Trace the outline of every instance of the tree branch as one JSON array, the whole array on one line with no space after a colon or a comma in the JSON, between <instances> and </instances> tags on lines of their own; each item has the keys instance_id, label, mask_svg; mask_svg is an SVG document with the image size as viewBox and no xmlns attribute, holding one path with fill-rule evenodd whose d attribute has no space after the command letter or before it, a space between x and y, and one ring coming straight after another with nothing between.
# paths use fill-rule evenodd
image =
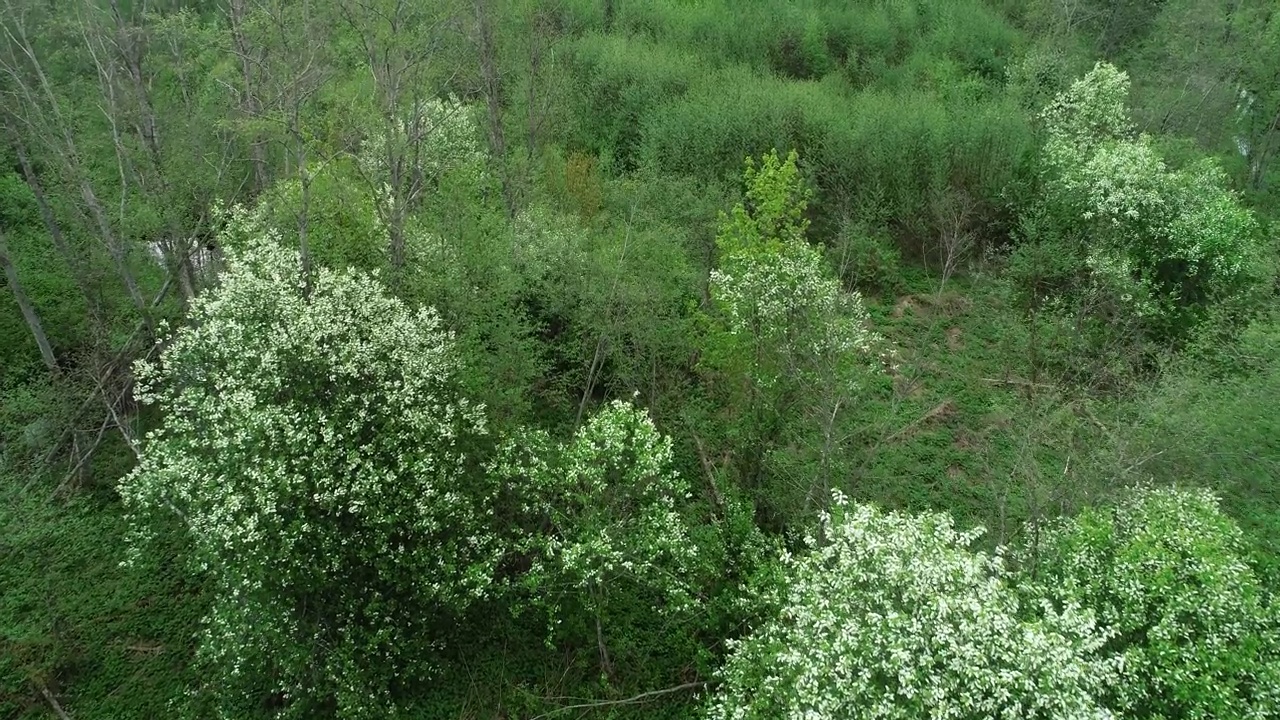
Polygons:
<instances>
[{"instance_id":1,"label":"tree branch","mask_svg":"<svg viewBox=\"0 0 1280 720\"><path fill-rule=\"evenodd\" d=\"M711 683L707 681L699 681L687 683L669 688L641 693L630 698L619 700L591 702L565 706L537 716L532 720L540 720L558 713L578 709L590 709L643 703L660 696L682 691L705 688Z\"/></svg>"}]
</instances>

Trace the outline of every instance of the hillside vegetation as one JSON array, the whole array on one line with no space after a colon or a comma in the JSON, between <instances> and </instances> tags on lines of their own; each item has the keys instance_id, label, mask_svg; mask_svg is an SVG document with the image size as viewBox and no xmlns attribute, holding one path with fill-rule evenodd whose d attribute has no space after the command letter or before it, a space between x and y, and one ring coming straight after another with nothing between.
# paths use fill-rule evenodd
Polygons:
<instances>
[{"instance_id":1,"label":"hillside vegetation","mask_svg":"<svg viewBox=\"0 0 1280 720\"><path fill-rule=\"evenodd\" d=\"M435 0L0 1L0 576L0 717L29 718L993 718L1280 719L1280 132L1280 11L1264 0Z\"/></svg>"}]
</instances>

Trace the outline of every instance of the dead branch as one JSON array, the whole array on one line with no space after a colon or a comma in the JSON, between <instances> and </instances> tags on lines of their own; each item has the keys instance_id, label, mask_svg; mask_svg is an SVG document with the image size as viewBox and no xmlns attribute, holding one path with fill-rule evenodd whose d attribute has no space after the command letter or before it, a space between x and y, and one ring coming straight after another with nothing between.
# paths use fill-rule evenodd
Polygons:
<instances>
[{"instance_id":1,"label":"dead branch","mask_svg":"<svg viewBox=\"0 0 1280 720\"><path fill-rule=\"evenodd\" d=\"M1050 389L1055 389L1053 385L1022 380L1013 379L980 378L983 382L1000 385L1010 385L1022 387L1028 387Z\"/></svg>"},{"instance_id":2,"label":"dead branch","mask_svg":"<svg viewBox=\"0 0 1280 720\"><path fill-rule=\"evenodd\" d=\"M620 700L600 701L564 706L535 717L533 720L538 720L566 711L580 709L591 709L627 705L640 704L660 696L688 690L706 688L710 683L706 681L696 681L660 690L644 692L630 698Z\"/></svg>"},{"instance_id":3,"label":"dead branch","mask_svg":"<svg viewBox=\"0 0 1280 720\"><path fill-rule=\"evenodd\" d=\"M921 416L884 439L882 443L888 443L901 436L911 431L922 424L938 417L946 415L954 409L954 405L951 399L947 399L926 412Z\"/></svg>"},{"instance_id":4,"label":"dead branch","mask_svg":"<svg viewBox=\"0 0 1280 720\"><path fill-rule=\"evenodd\" d=\"M35 683L43 696L47 701L54 712L62 720L71 720L71 716L65 711L49 689L43 682L37 680Z\"/></svg>"},{"instance_id":5,"label":"dead branch","mask_svg":"<svg viewBox=\"0 0 1280 720\"><path fill-rule=\"evenodd\" d=\"M695 433L693 437L697 446L700 461L706 474L708 484L713 501L716 507L723 516L725 509L724 502L715 481L715 470L707 454L704 444L699 435Z\"/></svg>"}]
</instances>

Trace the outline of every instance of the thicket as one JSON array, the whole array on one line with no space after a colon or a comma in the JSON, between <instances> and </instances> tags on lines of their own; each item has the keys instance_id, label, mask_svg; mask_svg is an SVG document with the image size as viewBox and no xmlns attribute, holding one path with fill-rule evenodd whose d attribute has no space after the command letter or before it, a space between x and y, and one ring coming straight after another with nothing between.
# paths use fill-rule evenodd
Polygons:
<instances>
[{"instance_id":1,"label":"thicket","mask_svg":"<svg viewBox=\"0 0 1280 720\"><path fill-rule=\"evenodd\" d=\"M1262 0L1133 2L536 0L83 3L0 5L0 267L0 716L131 717L916 717L1263 718L1280 716L1280 531L1277 324L1276 150L1280 148L1280 15Z\"/></svg>"}]
</instances>

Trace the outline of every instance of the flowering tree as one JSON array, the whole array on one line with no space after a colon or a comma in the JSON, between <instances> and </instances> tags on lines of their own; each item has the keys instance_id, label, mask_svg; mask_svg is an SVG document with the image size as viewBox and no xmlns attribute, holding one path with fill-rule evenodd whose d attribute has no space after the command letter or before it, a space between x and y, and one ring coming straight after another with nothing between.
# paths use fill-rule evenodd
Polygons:
<instances>
[{"instance_id":1,"label":"flowering tree","mask_svg":"<svg viewBox=\"0 0 1280 720\"><path fill-rule=\"evenodd\" d=\"M544 432L530 430L507 442L494 469L518 495L525 521L532 524L518 543L532 559L530 569L521 579L549 608L557 623L563 606L577 604L594 618L602 666L607 670L610 664L602 620L609 607L609 601L620 589L649 598L654 607L666 614L678 614L694 603L689 581L697 553L681 508L692 495L686 480L672 468L672 441L657 431L647 413L621 401L614 401L589 419L567 443L554 443Z\"/></svg>"},{"instance_id":2,"label":"flowering tree","mask_svg":"<svg viewBox=\"0 0 1280 720\"><path fill-rule=\"evenodd\" d=\"M468 472L468 440L484 431L480 409L458 397L451 340L432 310L411 311L367 275L316 268L305 291L299 255L280 246L274 233L253 225L254 215L234 210L231 231L258 238L230 253L218 285L193 303L189 324L172 335L157 365L138 365L139 397L161 411L164 425L147 437L138 467L121 481L120 490L140 540L174 517L187 535L197 569L206 577L211 601L199 650L225 714L237 715L236 702L275 692L290 713L305 717L327 706L348 717L387 716L395 684L430 672L437 623L486 594L499 551L489 530L495 488L484 475Z\"/></svg>"},{"instance_id":3,"label":"flowering tree","mask_svg":"<svg viewBox=\"0 0 1280 720\"><path fill-rule=\"evenodd\" d=\"M736 644L723 672L723 686L708 709L711 720L798 718L829 720L860 718L1112 718L1092 700L1092 695L1114 675L1106 662L1090 662L1086 656L1100 647L1107 637L1095 629L1091 615L1068 603L1059 611L1045 604L1038 620L1026 621L1016 593L1007 585L1002 559L969 550L979 531L957 532L949 516L938 514L909 517L849 503L837 493L832 513L821 516L820 539L808 538L806 554L782 557L789 581L776 598L778 616Z\"/></svg>"},{"instance_id":4,"label":"flowering tree","mask_svg":"<svg viewBox=\"0 0 1280 720\"><path fill-rule=\"evenodd\" d=\"M484 180L487 155L482 146L474 109L452 96L444 100L433 98L415 102L406 117L384 117L383 128L366 138L356 159L356 166L369 184L380 229L387 237L393 283L399 287L406 264L414 259L415 245L431 245L434 238L413 226L412 214L421 204L426 193L443 182L446 176L454 183L470 187Z\"/></svg>"},{"instance_id":5,"label":"flowering tree","mask_svg":"<svg viewBox=\"0 0 1280 720\"><path fill-rule=\"evenodd\" d=\"M1059 231L1082 242L1087 272L1096 285L1149 324L1175 331L1187 323L1186 311L1238 294L1257 280L1259 253L1257 221L1227 186L1226 175L1209 159L1176 170L1168 167L1147 135L1135 135L1126 104L1130 78L1110 64L1101 63L1055 98L1041 113L1048 137L1044 148L1046 203L1062 225Z\"/></svg>"},{"instance_id":6,"label":"flowering tree","mask_svg":"<svg viewBox=\"0 0 1280 720\"><path fill-rule=\"evenodd\" d=\"M1106 687L1101 699L1120 716L1139 718L1280 718L1280 646L1274 609L1269 609L1258 580L1245 560L1244 540L1238 527L1219 508L1217 498L1206 490L1143 489L1114 508L1088 510L1040 533L1038 543L1022 548L1023 559L1034 571L1031 592L1042 600L1081 605L1095 612L1099 625L1111 639L1101 652L1118 660L1119 681Z\"/></svg>"},{"instance_id":7,"label":"flowering tree","mask_svg":"<svg viewBox=\"0 0 1280 720\"><path fill-rule=\"evenodd\" d=\"M720 254L719 267L711 272L710 288L716 311L716 330L708 346L709 364L732 377L746 377L746 396L729 400L745 416L733 431L744 456L760 458L744 466L744 475L756 475L759 463L770 462L778 473L793 475L782 485L803 488L800 500L784 499L785 492L766 493L786 507L798 504L807 509L825 502L845 435L839 423L864 379L881 339L869 329L869 319L859 294L845 292L817 249L806 240L808 222L804 217L810 195L800 175L795 151L782 160L772 151L758 165L748 158L745 171L746 199L721 219L716 241ZM766 456L773 445L807 448L803 457ZM791 427L782 427L796 417L803 419Z\"/></svg>"},{"instance_id":8,"label":"flowering tree","mask_svg":"<svg viewBox=\"0 0 1280 720\"><path fill-rule=\"evenodd\" d=\"M878 338L866 328L867 315L858 294L843 292L836 277L823 264L821 252L806 240L808 222L804 217L810 195L799 174L795 151L782 161L774 151L764 157L759 167L749 159L745 170L746 202L737 205L722 219L716 241L721 261L711 276L712 294L724 317L728 333L750 347L752 379L763 386L776 384L784 374L820 371L826 359L847 358L856 363L870 353Z\"/></svg>"}]
</instances>

